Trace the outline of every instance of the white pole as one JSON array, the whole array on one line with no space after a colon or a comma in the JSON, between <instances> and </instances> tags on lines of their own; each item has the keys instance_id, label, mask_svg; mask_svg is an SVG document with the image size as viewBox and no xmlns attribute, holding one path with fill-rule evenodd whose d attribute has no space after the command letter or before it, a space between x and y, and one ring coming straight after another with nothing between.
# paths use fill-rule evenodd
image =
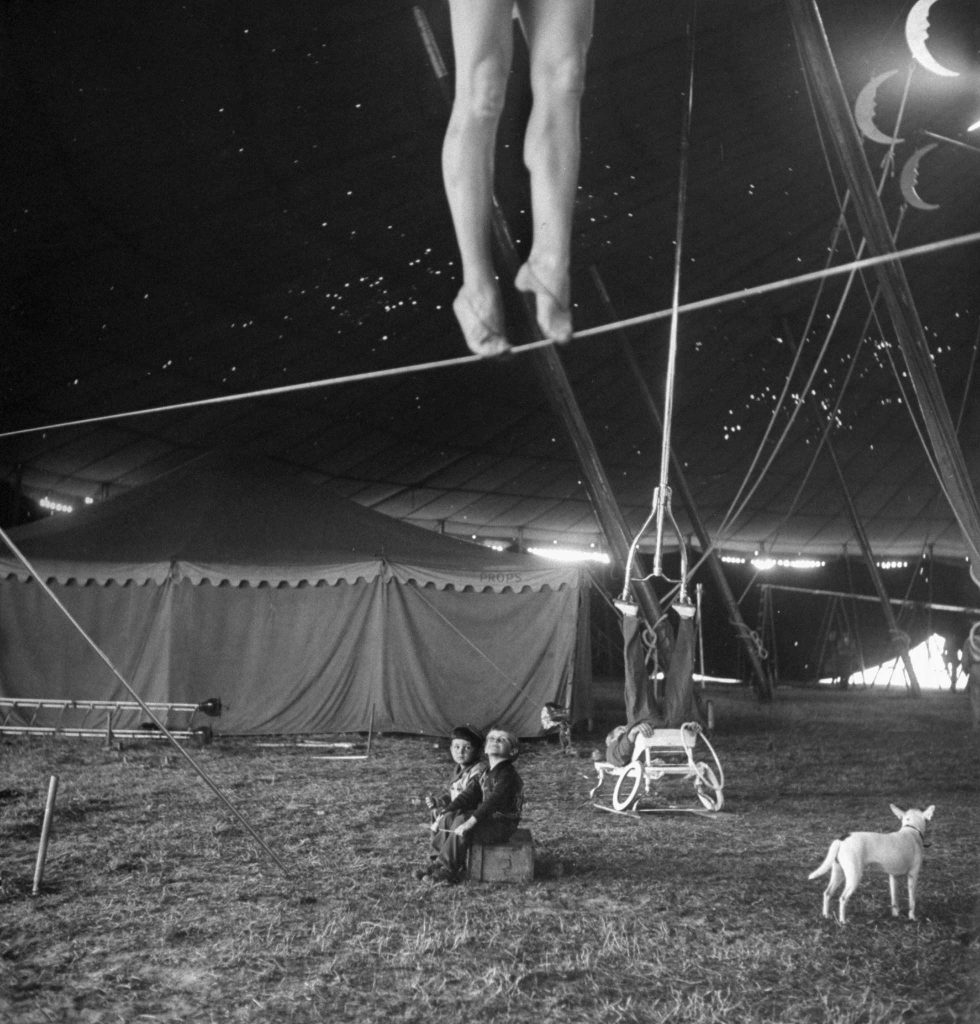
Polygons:
<instances>
[{"instance_id":1,"label":"white pole","mask_svg":"<svg viewBox=\"0 0 980 1024\"><path fill-rule=\"evenodd\" d=\"M50 776L40 842L34 876L32 895L37 897L40 888L46 855L58 786L58 776Z\"/></svg>"}]
</instances>

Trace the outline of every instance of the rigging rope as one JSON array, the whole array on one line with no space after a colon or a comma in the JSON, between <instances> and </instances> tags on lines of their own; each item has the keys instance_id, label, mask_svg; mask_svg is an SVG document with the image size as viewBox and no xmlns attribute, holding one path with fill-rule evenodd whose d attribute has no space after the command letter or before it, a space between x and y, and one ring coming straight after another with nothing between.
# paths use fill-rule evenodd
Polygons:
<instances>
[{"instance_id":1,"label":"rigging rope","mask_svg":"<svg viewBox=\"0 0 980 1024\"><path fill-rule=\"evenodd\" d=\"M824 426L807 468L785 513L764 540L768 548L775 542L783 528L796 511L819 458L828 440L842 403L858 364L861 352L867 339L867 332L872 320L877 318L876 308L880 293L880 286L870 299L871 305L859 335L858 343L852 356L843 382L837 390L834 405L827 414ZM893 237L897 238L906 208L903 204ZM926 451L926 459L930 460L930 453ZM838 323L835 317L834 327Z\"/></svg>"},{"instance_id":2,"label":"rigging rope","mask_svg":"<svg viewBox=\"0 0 980 1024\"><path fill-rule=\"evenodd\" d=\"M823 293L823 280L815 295L794 361L755 457L717 532L721 539L730 533L736 521L770 469L788 437L807 395L811 393L813 385L838 325L858 272L849 274L824 341L791 415L760 473L755 484L751 487L740 505L739 500L756 465L781 408L809 337ZM842 233L846 234L856 258L860 259L866 244L863 238L856 247L847 224L847 209L851 198L849 190L841 196L834 181L833 171L809 78L804 76L812 113L829 178L839 206L839 213L828 251L828 264L837 251ZM893 156L911 83L913 65L910 65L892 139L882 163L882 173L876 189L880 197L893 164ZM806 482L814 467L832 421L828 417L828 429L811 459L810 466L787 514L782 522L787 521L800 498ZM865 283L865 292L871 304L871 315L876 318L877 293L872 299ZM903 206L891 242L896 242L904 214ZM835 410L839 407L843 394L838 395ZM859 340L859 349L864 340L864 329ZM848 378L854 367L853 359Z\"/></svg>"},{"instance_id":3,"label":"rigging rope","mask_svg":"<svg viewBox=\"0 0 980 1024\"><path fill-rule=\"evenodd\" d=\"M849 294L857 273L856 271L848 276L843 295L817 357L801 390L790 415L775 445L769 454L755 481L744 494L745 481L736 497L718 531L719 540L727 537L733 529L735 523L744 511L748 503L761 485L783 447L802 409L805 397L809 394L827 352L835 330L843 311L844 302Z\"/></svg>"},{"instance_id":4,"label":"rigging rope","mask_svg":"<svg viewBox=\"0 0 980 1024\"><path fill-rule=\"evenodd\" d=\"M474 354L416 364L378 369L354 374L201 399L96 416L56 422L2 432L0 438L7 438L63 428L93 424L282 395L441 369L485 361L483 357ZM980 231L911 247L907 249L855 260L848 263L774 281L703 299L680 304L677 309L678 314L691 313L802 285L899 260L908 259L980 242ZM574 340L586 339L668 318L672 312L671 308L656 311L577 331L573 336ZM511 356L552 345L551 341L542 340L516 346L510 352Z\"/></svg>"},{"instance_id":5,"label":"rigging rope","mask_svg":"<svg viewBox=\"0 0 980 1024\"><path fill-rule=\"evenodd\" d=\"M936 463L921 420L916 417L916 402L911 400L895 361L892 348L886 345L885 352L903 403L908 412L928 465L942 486L942 476ZM898 112L887 151L881 162L882 175L877 187L877 193L881 196L887 176L894 173L894 154L902 124L916 64L913 60L909 65ZM816 114L809 77L804 77L814 115L818 137L831 185L841 202L833 176L832 165L820 121ZM861 281L870 304L869 318L866 327L872 318L883 339L886 334L879 319L877 307L881 292L880 283L872 295L862 274ZM903 202L892 238L894 244L897 240L908 205ZM855 246L850 231L844 226L854 252ZM844 197L842 207L848 201L849 192Z\"/></svg>"},{"instance_id":6,"label":"rigging rope","mask_svg":"<svg viewBox=\"0 0 980 1024\"><path fill-rule=\"evenodd\" d=\"M891 346L884 346L886 358L892 372L901 400L907 411L925 459L933 475L939 481L941 495L952 505L943 477L938 466L920 413L916 414L918 403L911 398L895 359ZM916 64L910 63L896 120L887 151L881 162L882 176L877 189L880 196L887 174L894 174L894 156ZM883 339L886 334L880 320L877 307L881 292L881 284L876 287L873 297L862 274L862 284L871 306L862 334L862 341L872 319ZM821 147L833 188L837 194L836 184L833 180L832 166L819 120L815 118ZM957 434L969 391L969 380L972 375L973 365L971 360L960 416L956 429ZM893 238L896 243L908 204L903 202ZM806 78L806 84L813 105L810 80ZM939 497L938 493L933 502L938 503ZM980 339L980 326L978 326L978 339ZM847 202L848 194L843 201Z\"/></svg>"},{"instance_id":7,"label":"rigging rope","mask_svg":"<svg viewBox=\"0 0 980 1024\"><path fill-rule=\"evenodd\" d=\"M276 864L287 878L292 876L289 868L269 846L205 771L179 742L81 625L41 577L27 558L0 526L0 538L7 546L89 646L104 663L162 734L171 742L199 776L253 838L261 848Z\"/></svg>"},{"instance_id":8,"label":"rigging rope","mask_svg":"<svg viewBox=\"0 0 980 1024\"><path fill-rule=\"evenodd\" d=\"M681 132L676 225L674 244L674 260L671 311L668 347L668 357L662 425L659 483L655 494L656 510L656 524L653 575L662 576L663 531L670 498L668 484L678 341L680 286L683 252L683 241L686 213L689 167L690 137L693 109L697 4L695 0L687 28L689 49L687 94L683 112ZM686 581L681 580L682 596Z\"/></svg>"},{"instance_id":9,"label":"rigging rope","mask_svg":"<svg viewBox=\"0 0 980 1024\"><path fill-rule=\"evenodd\" d=\"M752 629L743 621L738 621L734 619L729 619L729 623L739 638L752 644L760 660L764 661L768 659L769 653L763 643L758 631Z\"/></svg>"},{"instance_id":10,"label":"rigging rope","mask_svg":"<svg viewBox=\"0 0 980 1024\"><path fill-rule=\"evenodd\" d=\"M802 334L800 343L796 350L780 394L773 408L769 422L758 444L752 461L747 469L716 535L731 529L734 522L757 487L758 483L736 512L739 501L762 455L764 447L775 428L778 417L785 404L790 391L791 383L801 363L804 349L809 340L813 323L826 280L819 282ZM838 200L841 210L832 235L825 266L829 266L836 252L844 223L843 213L850 196L845 195L843 204ZM775 444L770 460L759 475L759 483L770 467L772 461L784 443L796 416L791 415L782 434ZM817 360L818 366L823 357L822 351Z\"/></svg>"},{"instance_id":11,"label":"rigging rope","mask_svg":"<svg viewBox=\"0 0 980 1024\"><path fill-rule=\"evenodd\" d=\"M978 318L977 330L974 339L969 368L964 380L964 389L956 424L956 430L958 435L962 428L962 423L973 392L972 383L976 367L978 352L980 348L980 318Z\"/></svg>"},{"instance_id":12,"label":"rigging rope","mask_svg":"<svg viewBox=\"0 0 980 1024\"><path fill-rule=\"evenodd\" d=\"M754 485L736 511L736 505L753 471L781 407L812 327L823 290L822 281L810 310L799 347L782 393L774 409L769 426L736 497L716 534L717 542L722 542L768 471L785 441L803 400L799 399L795 409ZM881 291L880 285L872 294L862 273L861 280L870 309L859 337L858 347L853 357L843 386L839 391L818 445L811 458L809 467L797 490L789 509L766 540L771 540L788 520L797 506L820 453L825 444L842 401L844 391L853 375L860 350L864 343L868 327L873 319L884 336L876 310ZM830 259L837 250L841 234L845 233L856 256L859 260L866 242L863 238L856 246L846 220L850 191L841 196L834 181L833 170L808 78L807 90L828 175L841 209L829 248ZM908 72L892 138L881 164L882 173L877 186L878 195L882 193L887 177L893 173L895 148L909 94L914 66L914 61ZM801 394L805 397L809 392L840 319L855 278L853 272L848 278L824 343ZM933 465L932 455L922 436L922 431L915 418L889 350L888 357L892 364L904 402L909 410L928 462ZM903 203L892 236L893 243L897 241L907 208Z\"/></svg>"}]
</instances>

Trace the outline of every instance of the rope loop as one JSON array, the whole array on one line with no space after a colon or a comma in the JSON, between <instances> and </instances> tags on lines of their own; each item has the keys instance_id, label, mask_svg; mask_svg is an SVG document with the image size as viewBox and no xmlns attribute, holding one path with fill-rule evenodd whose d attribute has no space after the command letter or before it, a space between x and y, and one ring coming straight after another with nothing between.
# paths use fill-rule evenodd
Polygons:
<instances>
[{"instance_id":1,"label":"rope loop","mask_svg":"<svg viewBox=\"0 0 980 1024\"><path fill-rule=\"evenodd\" d=\"M740 637L748 641L753 645L760 660L764 661L768 659L768 650L766 649L758 632L749 628L745 623L731 619L730 623L734 628Z\"/></svg>"}]
</instances>

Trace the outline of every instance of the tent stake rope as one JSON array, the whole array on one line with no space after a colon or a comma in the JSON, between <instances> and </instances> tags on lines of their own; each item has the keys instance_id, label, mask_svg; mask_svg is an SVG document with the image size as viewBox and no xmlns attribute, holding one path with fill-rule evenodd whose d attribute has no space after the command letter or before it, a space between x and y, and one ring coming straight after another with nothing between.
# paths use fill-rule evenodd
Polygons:
<instances>
[{"instance_id":1,"label":"tent stake rope","mask_svg":"<svg viewBox=\"0 0 980 1024\"><path fill-rule=\"evenodd\" d=\"M90 636L34 568L32 564L14 543L4 529L0 526L0 538L7 546L89 646L99 657L165 737L169 740L199 776L262 849L274 862L287 878L292 874L284 861L276 854L206 772L180 743L166 726L118 670L108 656Z\"/></svg>"},{"instance_id":2,"label":"tent stake rope","mask_svg":"<svg viewBox=\"0 0 980 1024\"><path fill-rule=\"evenodd\" d=\"M149 415L186 410L261 398L272 397L483 362L485 358L474 354L410 365L384 368L360 373L189 401L57 422L0 432L0 439L77 426L90 425ZM691 313L818 281L848 273L980 242L980 231L851 261L846 263L681 304L677 307L677 314ZM669 318L673 312L672 307L576 331L572 340L580 340L634 327ZM554 342L542 340L512 347L511 356L552 346Z\"/></svg>"}]
</instances>

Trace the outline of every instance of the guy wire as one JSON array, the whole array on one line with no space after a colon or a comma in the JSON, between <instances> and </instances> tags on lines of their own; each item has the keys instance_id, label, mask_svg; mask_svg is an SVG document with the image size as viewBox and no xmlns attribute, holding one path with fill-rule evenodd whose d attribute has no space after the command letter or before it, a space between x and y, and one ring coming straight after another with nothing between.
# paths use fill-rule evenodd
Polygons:
<instances>
[{"instance_id":1,"label":"guy wire","mask_svg":"<svg viewBox=\"0 0 980 1024\"><path fill-rule=\"evenodd\" d=\"M119 671L105 653L88 634L48 585L4 530L0 526L0 538L8 547L84 640L105 664L159 730L175 747L212 791L275 863L287 878L291 876L289 868L268 845L204 770L178 741Z\"/></svg>"}]
</instances>

